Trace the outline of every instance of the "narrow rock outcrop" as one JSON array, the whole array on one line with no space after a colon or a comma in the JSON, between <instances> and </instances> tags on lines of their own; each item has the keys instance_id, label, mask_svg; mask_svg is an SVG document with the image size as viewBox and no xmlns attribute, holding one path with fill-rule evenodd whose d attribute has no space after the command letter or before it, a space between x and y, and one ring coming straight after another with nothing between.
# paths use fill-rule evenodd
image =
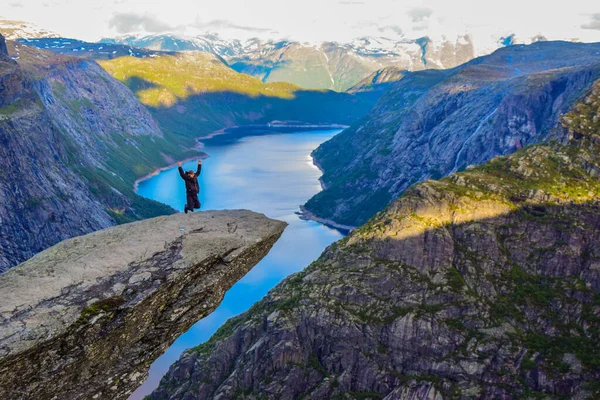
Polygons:
<instances>
[{"instance_id":1,"label":"narrow rock outcrop","mask_svg":"<svg viewBox=\"0 0 600 400\"><path fill-rule=\"evenodd\" d=\"M217 211L157 218L111 228L61 242L0 276L0 389L0 399L125 399L143 380L151 363L182 333L198 320L214 310L230 287L265 256L284 230L286 224L249 211Z\"/></svg>"}]
</instances>

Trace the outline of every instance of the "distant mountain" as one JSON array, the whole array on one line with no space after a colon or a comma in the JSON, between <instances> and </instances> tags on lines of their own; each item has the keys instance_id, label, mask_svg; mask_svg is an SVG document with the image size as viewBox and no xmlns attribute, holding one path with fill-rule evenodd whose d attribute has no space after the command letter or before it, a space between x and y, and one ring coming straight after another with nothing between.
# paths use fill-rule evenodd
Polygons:
<instances>
[{"instance_id":1,"label":"distant mountain","mask_svg":"<svg viewBox=\"0 0 600 400\"><path fill-rule=\"evenodd\" d=\"M397 67L386 67L377 71L376 71L358 83L347 91L349 93L355 94L363 97L372 99L374 104L379 99L409 72L405 70Z\"/></svg>"},{"instance_id":2,"label":"distant mountain","mask_svg":"<svg viewBox=\"0 0 600 400\"><path fill-rule=\"evenodd\" d=\"M387 67L374 72L374 73L365 78L347 91L350 93L356 93L377 90L384 84L387 89L396 82L403 78L406 75L407 71L397 67Z\"/></svg>"},{"instance_id":3,"label":"distant mountain","mask_svg":"<svg viewBox=\"0 0 600 400\"><path fill-rule=\"evenodd\" d=\"M106 43L115 43L157 50L175 51L196 50L210 52L224 58L237 71L258 77L264 82L289 82L308 89L330 89L338 91L345 91L375 71L390 66L411 70L419 70L427 68L447 68L457 66L475 57L475 51L469 35L462 36L452 40L440 39L436 41L425 37L414 40L395 41L385 38L361 38L348 43L325 42L319 43L303 43L299 42L252 39L242 42L238 40L224 40L212 33L195 37L181 37L174 35L128 36L112 39L102 39Z\"/></svg>"},{"instance_id":4,"label":"distant mountain","mask_svg":"<svg viewBox=\"0 0 600 400\"><path fill-rule=\"evenodd\" d=\"M21 38L48 38L59 37L59 35L53 32L46 30L28 22L8 20L0 18L0 33L4 36L6 40L15 40Z\"/></svg>"},{"instance_id":5,"label":"distant mountain","mask_svg":"<svg viewBox=\"0 0 600 400\"><path fill-rule=\"evenodd\" d=\"M325 189L305 204L309 214L345 225L356 226L363 223L413 184L431 178L439 178L463 169L472 164L480 164L498 155L509 154L524 146L544 140L559 118L600 74L600 44L583 44L564 42L540 42L528 46L520 45L507 47L453 69L409 72L387 92L367 116L314 151L313 156L324 172L322 179Z\"/></svg>"},{"instance_id":6,"label":"distant mountain","mask_svg":"<svg viewBox=\"0 0 600 400\"><path fill-rule=\"evenodd\" d=\"M225 40L214 34L208 34L196 37L182 37L174 35L164 34L140 36L133 35L123 36L116 38L105 38L100 40L101 43L114 44L122 44L135 47L163 51L197 51L208 52L223 57L238 55L244 53L244 47L241 41L237 40Z\"/></svg>"},{"instance_id":7,"label":"distant mountain","mask_svg":"<svg viewBox=\"0 0 600 400\"><path fill-rule=\"evenodd\" d=\"M185 150L193 145L192 139L187 142L161 131L158 123L127 88L113 78L94 61L58 55L14 42L8 42L8 54L0 54L0 156L3 161L0 172L0 273L59 241L120 223L175 212L170 207L138 196L133 191L134 180L172 162L172 158L185 158L197 153Z\"/></svg>"},{"instance_id":8,"label":"distant mountain","mask_svg":"<svg viewBox=\"0 0 600 400\"><path fill-rule=\"evenodd\" d=\"M57 54L63 54L76 57L98 60L118 58L123 56L144 57L156 56L165 52L159 51L155 51L118 44L95 43L72 39L56 37L50 38L18 39L18 42L28 46L51 51Z\"/></svg>"},{"instance_id":9,"label":"distant mountain","mask_svg":"<svg viewBox=\"0 0 600 400\"><path fill-rule=\"evenodd\" d=\"M319 124L350 124L368 112L374 103L373 99L362 96L323 90L306 90L289 83L264 83L254 77L234 71L219 56L201 52L184 52L173 54L165 54L145 58L125 57L99 62L109 73L129 87L148 108L164 128L178 135L197 137L225 128L238 125L268 123L275 120Z\"/></svg>"}]
</instances>

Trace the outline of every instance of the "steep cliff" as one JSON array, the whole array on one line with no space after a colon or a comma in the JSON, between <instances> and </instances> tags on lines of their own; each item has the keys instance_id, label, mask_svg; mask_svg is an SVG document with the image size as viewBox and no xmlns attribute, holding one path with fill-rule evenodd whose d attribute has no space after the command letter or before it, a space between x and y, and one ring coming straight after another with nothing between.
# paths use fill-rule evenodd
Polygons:
<instances>
[{"instance_id":1,"label":"steep cliff","mask_svg":"<svg viewBox=\"0 0 600 400\"><path fill-rule=\"evenodd\" d=\"M0 54L7 56L8 56L8 52L5 39L1 34L0 37Z\"/></svg>"},{"instance_id":2,"label":"steep cliff","mask_svg":"<svg viewBox=\"0 0 600 400\"><path fill-rule=\"evenodd\" d=\"M370 113L353 126L322 145L313 153L316 163L325 171L322 179L325 189L306 203L306 209L318 217L353 226L362 224L413 184L431 178L436 179L463 169L469 165L482 163L498 155L509 154L524 146L543 141L562 113L566 112L600 75L600 44L581 44L562 42L541 42L527 46L513 46L499 50L489 56L479 58L455 69L439 71L433 70L409 73L384 95Z\"/></svg>"},{"instance_id":3,"label":"steep cliff","mask_svg":"<svg viewBox=\"0 0 600 400\"><path fill-rule=\"evenodd\" d=\"M0 399L124 399L146 378L149 366L175 339L195 322L213 311L221 301L226 291L265 255L283 232L286 224L249 211L218 211L162 217L119 226L62 242L0 276L0 388Z\"/></svg>"},{"instance_id":4,"label":"steep cliff","mask_svg":"<svg viewBox=\"0 0 600 400\"><path fill-rule=\"evenodd\" d=\"M171 208L135 195L132 188L135 179L167 163L167 157L190 155L160 130L158 124L128 89L109 75L94 62L62 56L9 42L8 49L16 61L0 53L0 156L3 161L0 174L0 272L21 262L38 252L62 240L116 224L174 212Z\"/></svg>"},{"instance_id":5,"label":"steep cliff","mask_svg":"<svg viewBox=\"0 0 600 400\"><path fill-rule=\"evenodd\" d=\"M329 247L309 268L287 279L248 312L227 322L208 342L184 353L172 367L150 399L264 398L285 399L305 398L316 399L345 398L355 399L546 398L598 398L600 392L600 172L600 80L589 95L565 117L549 143L530 147L438 181L430 180L414 186L382 212L341 241Z\"/></svg>"}]
</instances>

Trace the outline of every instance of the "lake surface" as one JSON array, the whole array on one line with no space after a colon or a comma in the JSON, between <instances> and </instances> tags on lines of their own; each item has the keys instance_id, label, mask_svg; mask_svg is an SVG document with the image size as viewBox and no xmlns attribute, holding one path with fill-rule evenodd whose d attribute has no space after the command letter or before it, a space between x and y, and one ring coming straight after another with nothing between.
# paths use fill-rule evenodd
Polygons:
<instances>
[{"instance_id":1,"label":"lake surface","mask_svg":"<svg viewBox=\"0 0 600 400\"><path fill-rule=\"evenodd\" d=\"M318 179L322 173L313 165L310 153L323 142L337 134L339 130L317 131L243 137L232 142L223 136L207 140L203 149L210 157L204 160L200 178L201 190L200 199L203 210L244 208L263 213L269 217L286 221L289 225L279 240L265 258L227 292L222 303L212 314L196 323L190 330L178 338L170 348L152 365L148 379L129 399L141 399L155 388L172 363L177 360L183 351L206 341L228 319L248 309L284 278L295 272L302 270L318 257L327 246L343 236L339 231L315 222L300 220L297 214L300 206L321 189ZM185 187L175 167L141 182L138 186L138 194L168 204L181 212L185 202ZM196 160L183 165L185 170L196 169Z\"/></svg>"}]
</instances>

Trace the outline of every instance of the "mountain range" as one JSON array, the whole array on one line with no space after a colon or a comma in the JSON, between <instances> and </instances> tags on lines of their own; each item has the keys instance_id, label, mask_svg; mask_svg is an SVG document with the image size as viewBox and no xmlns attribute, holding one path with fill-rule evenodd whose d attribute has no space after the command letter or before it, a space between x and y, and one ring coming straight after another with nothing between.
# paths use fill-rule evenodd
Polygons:
<instances>
[{"instance_id":1,"label":"mountain range","mask_svg":"<svg viewBox=\"0 0 600 400\"><path fill-rule=\"evenodd\" d=\"M289 82L307 89L329 89L339 91L345 91L372 73L382 68L393 66L410 70L419 70L427 68L447 68L457 66L475 57L475 51L469 35L461 36L453 40L442 40L435 42L426 37L413 40L405 40L399 41L381 37L367 37L358 39L348 43L326 42L316 43L252 39L243 42L238 40L225 40L214 34L208 34L195 37L180 37L176 35L163 34L148 36L127 36L110 39L102 39L103 43L120 44L156 50L175 51L187 51L192 50L209 52L224 58L234 70L260 78L263 82Z\"/></svg>"},{"instance_id":2,"label":"mountain range","mask_svg":"<svg viewBox=\"0 0 600 400\"><path fill-rule=\"evenodd\" d=\"M600 163L600 80L593 88L558 121L548 143L526 147L510 156L503 157L440 180L430 180L414 186L346 238L332 245L309 268L286 279L250 310L227 321L209 341L183 353L151 396L151 400L187 400L211 398L410 399L554 398L594 399L600 397L600 271L599 233Z\"/></svg>"},{"instance_id":3,"label":"mountain range","mask_svg":"<svg viewBox=\"0 0 600 400\"><path fill-rule=\"evenodd\" d=\"M503 48L488 56L480 57L454 69L408 72L383 96L369 113L353 126L322 145L312 153L315 161L324 172L322 178L324 190L313 197L306 205L307 215L347 226L360 226L414 183L431 178L437 179L475 164L481 164L499 155L509 154L525 146L545 140L557 121L600 75L600 45L563 42L539 42L528 46L520 45Z\"/></svg>"}]
</instances>

